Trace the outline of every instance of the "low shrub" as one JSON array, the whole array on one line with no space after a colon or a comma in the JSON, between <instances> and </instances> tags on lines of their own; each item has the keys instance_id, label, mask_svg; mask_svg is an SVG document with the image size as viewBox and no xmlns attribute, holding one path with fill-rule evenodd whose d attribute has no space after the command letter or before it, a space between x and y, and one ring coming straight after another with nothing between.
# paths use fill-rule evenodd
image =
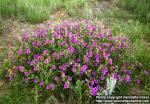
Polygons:
<instances>
[{"instance_id":1,"label":"low shrub","mask_svg":"<svg viewBox=\"0 0 150 104\"><path fill-rule=\"evenodd\" d=\"M90 97L97 95L99 92L100 96L106 88L106 82L107 78L117 79L117 84L122 82L127 84L135 82L139 84L141 83L142 78L141 76L149 74L147 70L143 68L142 64L135 61L129 56L131 46L130 41L127 36L121 35L114 35L109 29L105 29L103 25L94 23L90 20L86 20L72 21L67 20L62 22L59 24L51 24L46 28L40 28L31 33L25 32L22 37L23 42L21 46L15 51L17 55L16 61L13 68L8 70L8 74L5 76L11 80L13 79L18 82L19 81L26 83L39 90L45 92L51 92L62 102L60 94L61 92L67 97L72 93L77 93L77 99L79 95L83 96Z\"/></svg>"}]
</instances>

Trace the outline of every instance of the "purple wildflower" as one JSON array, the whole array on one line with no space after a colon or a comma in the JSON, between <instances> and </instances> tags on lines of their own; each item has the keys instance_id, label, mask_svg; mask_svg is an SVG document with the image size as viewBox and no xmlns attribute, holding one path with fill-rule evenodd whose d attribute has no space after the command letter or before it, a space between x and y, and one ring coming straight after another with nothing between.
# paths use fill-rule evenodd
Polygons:
<instances>
[{"instance_id":1,"label":"purple wildflower","mask_svg":"<svg viewBox=\"0 0 150 104\"><path fill-rule=\"evenodd\" d=\"M65 67L69 67L70 65L67 63L65 63Z\"/></svg>"},{"instance_id":2,"label":"purple wildflower","mask_svg":"<svg viewBox=\"0 0 150 104\"><path fill-rule=\"evenodd\" d=\"M24 73L27 78L29 76L29 72L26 72Z\"/></svg>"},{"instance_id":3,"label":"purple wildflower","mask_svg":"<svg viewBox=\"0 0 150 104\"><path fill-rule=\"evenodd\" d=\"M85 47L87 46L87 42L84 41L83 44L84 48Z\"/></svg>"},{"instance_id":4,"label":"purple wildflower","mask_svg":"<svg viewBox=\"0 0 150 104\"><path fill-rule=\"evenodd\" d=\"M114 51L115 49L113 45L111 48L111 51Z\"/></svg>"},{"instance_id":5,"label":"purple wildflower","mask_svg":"<svg viewBox=\"0 0 150 104\"><path fill-rule=\"evenodd\" d=\"M72 77L68 76L68 81L72 81Z\"/></svg>"},{"instance_id":6,"label":"purple wildflower","mask_svg":"<svg viewBox=\"0 0 150 104\"><path fill-rule=\"evenodd\" d=\"M88 54L89 57L92 57L93 56L93 52L91 50Z\"/></svg>"},{"instance_id":7,"label":"purple wildflower","mask_svg":"<svg viewBox=\"0 0 150 104\"><path fill-rule=\"evenodd\" d=\"M40 84L40 86L43 86L44 85L44 81L41 81Z\"/></svg>"},{"instance_id":8,"label":"purple wildflower","mask_svg":"<svg viewBox=\"0 0 150 104\"><path fill-rule=\"evenodd\" d=\"M120 51L121 47L121 44L117 44L117 47Z\"/></svg>"},{"instance_id":9,"label":"purple wildflower","mask_svg":"<svg viewBox=\"0 0 150 104\"><path fill-rule=\"evenodd\" d=\"M89 62L89 57L87 55L85 58L86 63L87 62Z\"/></svg>"},{"instance_id":10,"label":"purple wildflower","mask_svg":"<svg viewBox=\"0 0 150 104\"><path fill-rule=\"evenodd\" d=\"M98 50L101 50L102 48L101 44L98 45Z\"/></svg>"},{"instance_id":11,"label":"purple wildflower","mask_svg":"<svg viewBox=\"0 0 150 104\"><path fill-rule=\"evenodd\" d=\"M72 72L75 72L76 70L76 68L74 66L72 69Z\"/></svg>"},{"instance_id":12,"label":"purple wildflower","mask_svg":"<svg viewBox=\"0 0 150 104\"><path fill-rule=\"evenodd\" d=\"M79 40L76 38L74 38L74 42L75 44L79 44Z\"/></svg>"},{"instance_id":13,"label":"purple wildflower","mask_svg":"<svg viewBox=\"0 0 150 104\"><path fill-rule=\"evenodd\" d=\"M90 93L93 97L94 96L96 95L98 91L98 87L95 87L90 89Z\"/></svg>"},{"instance_id":14,"label":"purple wildflower","mask_svg":"<svg viewBox=\"0 0 150 104\"><path fill-rule=\"evenodd\" d=\"M142 63L139 63L139 67L142 67Z\"/></svg>"},{"instance_id":15,"label":"purple wildflower","mask_svg":"<svg viewBox=\"0 0 150 104\"><path fill-rule=\"evenodd\" d=\"M64 84L64 89L68 89L69 88L69 84L70 83L66 82Z\"/></svg>"},{"instance_id":16,"label":"purple wildflower","mask_svg":"<svg viewBox=\"0 0 150 104\"><path fill-rule=\"evenodd\" d=\"M97 67L98 65L98 63L94 63L94 66Z\"/></svg>"},{"instance_id":17,"label":"purple wildflower","mask_svg":"<svg viewBox=\"0 0 150 104\"><path fill-rule=\"evenodd\" d=\"M27 41L29 38L29 33L28 32L24 32L22 36L22 40L25 41Z\"/></svg>"},{"instance_id":18,"label":"purple wildflower","mask_svg":"<svg viewBox=\"0 0 150 104\"><path fill-rule=\"evenodd\" d=\"M51 65L51 69L56 69L56 66L55 65Z\"/></svg>"},{"instance_id":19,"label":"purple wildflower","mask_svg":"<svg viewBox=\"0 0 150 104\"><path fill-rule=\"evenodd\" d=\"M48 85L46 85L46 89L49 90L50 88L50 86Z\"/></svg>"},{"instance_id":20,"label":"purple wildflower","mask_svg":"<svg viewBox=\"0 0 150 104\"><path fill-rule=\"evenodd\" d=\"M75 38L70 38L69 42L72 43L73 43L74 39Z\"/></svg>"},{"instance_id":21,"label":"purple wildflower","mask_svg":"<svg viewBox=\"0 0 150 104\"><path fill-rule=\"evenodd\" d=\"M72 58L70 61L71 64L74 64L75 62Z\"/></svg>"},{"instance_id":22,"label":"purple wildflower","mask_svg":"<svg viewBox=\"0 0 150 104\"><path fill-rule=\"evenodd\" d=\"M59 80L59 77L55 76L54 80L57 81Z\"/></svg>"},{"instance_id":23,"label":"purple wildflower","mask_svg":"<svg viewBox=\"0 0 150 104\"><path fill-rule=\"evenodd\" d=\"M79 58L78 57L77 62L81 62L81 59Z\"/></svg>"},{"instance_id":24,"label":"purple wildflower","mask_svg":"<svg viewBox=\"0 0 150 104\"><path fill-rule=\"evenodd\" d=\"M126 80L127 82L131 81L131 79L129 75L126 75L125 81Z\"/></svg>"},{"instance_id":25,"label":"purple wildflower","mask_svg":"<svg viewBox=\"0 0 150 104\"><path fill-rule=\"evenodd\" d=\"M25 54L30 54L30 49L28 48L25 49Z\"/></svg>"},{"instance_id":26,"label":"purple wildflower","mask_svg":"<svg viewBox=\"0 0 150 104\"><path fill-rule=\"evenodd\" d=\"M47 45L51 43L52 44L55 42L51 40L49 40L47 39L44 44L45 45Z\"/></svg>"},{"instance_id":27,"label":"purple wildflower","mask_svg":"<svg viewBox=\"0 0 150 104\"><path fill-rule=\"evenodd\" d=\"M95 59L96 63L99 63L100 61L99 54L95 54Z\"/></svg>"},{"instance_id":28,"label":"purple wildflower","mask_svg":"<svg viewBox=\"0 0 150 104\"><path fill-rule=\"evenodd\" d=\"M39 46L41 46L41 42L39 41L37 41L36 45Z\"/></svg>"},{"instance_id":29,"label":"purple wildflower","mask_svg":"<svg viewBox=\"0 0 150 104\"><path fill-rule=\"evenodd\" d=\"M118 75L118 80L120 81L124 80L123 79L121 75Z\"/></svg>"},{"instance_id":30,"label":"purple wildflower","mask_svg":"<svg viewBox=\"0 0 150 104\"><path fill-rule=\"evenodd\" d=\"M105 75L108 73L108 68L103 65L102 65L101 69L102 67L102 74Z\"/></svg>"},{"instance_id":31,"label":"purple wildflower","mask_svg":"<svg viewBox=\"0 0 150 104\"><path fill-rule=\"evenodd\" d=\"M94 85L94 81L92 80L89 84L90 87L93 87Z\"/></svg>"},{"instance_id":32,"label":"purple wildflower","mask_svg":"<svg viewBox=\"0 0 150 104\"><path fill-rule=\"evenodd\" d=\"M38 67L36 67L38 66L34 67L34 71L37 72L38 71Z\"/></svg>"},{"instance_id":33,"label":"purple wildflower","mask_svg":"<svg viewBox=\"0 0 150 104\"><path fill-rule=\"evenodd\" d=\"M146 70L145 69L143 73L145 74L143 75L148 75L148 71Z\"/></svg>"},{"instance_id":34,"label":"purple wildflower","mask_svg":"<svg viewBox=\"0 0 150 104\"><path fill-rule=\"evenodd\" d=\"M38 78L35 78L34 81L34 83L37 83L38 82Z\"/></svg>"},{"instance_id":35,"label":"purple wildflower","mask_svg":"<svg viewBox=\"0 0 150 104\"><path fill-rule=\"evenodd\" d=\"M133 67L134 69L134 64L133 63L130 65L132 69Z\"/></svg>"},{"instance_id":36,"label":"purple wildflower","mask_svg":"<svg viewBox=\"0 0 150 104\"><path fill-rule=\"evenodd\" d=\"M50 83L49 87L50 85L50 88L54 88L55 87L54 83Z\"/></svg>"},{"instance_id":37,"label":"purple wildflower","mask_svg":"<svg viewBox=\"0 0 150 104\"><path fill-rule=\"evenodd\" d=\"M97 37L103 38L104 36L105 35L101 33L96 35L99 36Z\"/></svg>"},{"instance_id":38,"label":"purple wildflower","mask_svg":"<svg viewBox=\"0 0 150 104\"><path fill-rule=\"evenodd\" d=\"M44 55L46 55L48 54L48 50L44 50L43 54L44 52Z\"/></svg>"},{"instance_id":39,"label":"purple wildflower","mask_svg":"<svg viewBox=\"0 0 150 104\"><path fill-rule=\"evenodd\" d=\"M77 50L78 54L80 54L82 52L79 50Z\"/></svg>"},{"instance_id":40,"label":"purple wildflower","mask_svg":"<svg viewBox=\"0 0 150 104\"><path fill-rule=\"evenodd\" d=\"M105 42L103 45L106 47L109 47L109 43Z\"/></svg>"},{"instance_id":41,"label":"purple wildflower","mask_svg":"<svg viewBox=\"0 0 150 104\"><path fill-rule=\"evenodd\" d=\"M68 49L69 53L72 55L74 51L74 47L72 46L71 45Z\"/></svg>"},{"instance_id":42,"label":"purple wildflower","mask_svg":"<svg viewBox=\"0 0 150 104\"><path fill-rule=\"evenodd\" d=\"M32 44L32 46L36 46L36 41L33 41Z\"/></svg>"},{"instance_id":43,"label":"purple wildflower","mask_svg":"<svg viewBox=\"0 0 150 104\"><path fill-rule=\"evenodd\" d=\"M115 73L111 73L111 77L114 78L116 78L116 74Z\"/></svg>"},{"instance_id":44,"label":"purple wildflower","mask_svg":"<svg viewBox=\"0 0 150 104\"><path fill-rule=\"evenodd\" d=\"M39 54L35 54L34 57L35 60L40 60L42 56Z\"/></svg>"},{"instance_id":45,"label":"purple wildflower","mask_svg":"<svg viewBox=\"0 0 150 104\"><path fill-rule=\"evenodd\" d=\"M127 73L130 74L131 74L131 70L128 70Z\"/></svg>"},{"instance_id":46,"label":"purple wildflower","mask_svg":"<svg viewBox=\"0 0 150 104\"><path fill-rule=\"evenodd\" d=\"M61 42L61 46L65 46L66 45L66 41L62 41L64 42Z\"/></svg>"},{"instance_id":47,"label":"purple wildflower","mask_svg":"<svg viewBox=\"0 0 150 104\"><path fill-rule=\"evenodd\" d=\"M48 58L44 60L44 63L47 64L49 63L49 59Z\"/></svg>"},{"instance_id":48,"label":"purple wildflower","mask_svg":"<svg viewBox=\"0 0 150 104\"><path fill-rule=\"evenodd\" d=\"M136 81L137 84L140 84L141 82L140 78L139 80L138 78Z\"/></svg>"},{"instance_id":49,"label":"purple wildflower","mask_svg":"<svg viewBox=\"0 0 150 104\"><path fill-rule=\"evenodd\" d=\"M41 46L41 42L39 41L33 41L32 44L32 46Z\"/></svg>"},{"instance_id":50,"label":"purple wildflower","mask_svg":"<svg viewBox=\"0 0 150 104\"><path fill-rule=\"evenodd\" d=\"M83 65L80 70L80 72L82 75L85 71L86 73L87 67L88 69L87 65Z\"/></svg>"},{"instance_id":51,"label":"purple wildflower","mask_svg":"<svg viewBox=\"0 0 150 104\"><path fill-rule=\"evenodd\" d=\"M22 52L22 49L18 49L18 54L22 54L23 50Z\"/></svg>"},{"instance_id":52,"label":"purple wildflower","mask_svg":"<svg viewBox=\"0 0 150 104\"><path fill-rule=\"evenodd\" d=\"M66 66L63 65L62 69L63 69L64 72L67 68L66 67Z\"/></svg>"},{"instance_id":53,"label":"purple wildflower","mask_svg":"<svg viewBox=\"0 0 150 104\"><path fill-rule=\"evenodd\" d=\"M98 84L98 80L94 79L90 82L90 85L89 85L91 88L96 85Z\"/></svg>"},{"instance_id":54,"label":"purple wildflower","mask_svg":"<svg viewBox=\"0 0 150 104\"><path fill-rule=\"evenodd\" d=\"M103 81L105 77L102 75L100 78L100 80L102 80Z\"/></svg>"},{"instance_id":55,"label":"purple wildflower","mask_svg":"<svg viewBox=\"0 0 150 104\"><path fill-rule=\"evenodd\" d=\"M78 67L79 64L75 62L74 67Z\"/></svg>"},{"instance_id":56,"label":"purple wildflower","mask_svg":"<svg viewBox=\"0 0 150 104\"><path fill-rule=\"evenodd\" d=\"M61 52L59 53L61 57L62 56L64 55L64 52Z\"/></svg>"},{"instance_id":57,"label":"purple wildflower","mask_svg":"<svg viewBox=\"0 0 150 104\"><path fill-rule=\"evenodd\" d=\"M96 72L95 74L95 71L91 70L90 72L91 76L95 76Z\"/></svg>"},{"instance_id":58,"label":"purple wildflower","mask_svg":"<svg viewBox=\"0 0 150 104\"><path fill-rule=\"evenodd\" d=\"M19 71L22 72L23 72L24 67L22 66L18 66Z\"/></svg>"},{"instance_id":59,"label":"purple wildflower","mask_svg":"<svg viewBox=\"0 0 150 104\"><path fill-rule=\"evenodd\" d=\"M110 65L114 64L112 62L112 60L111 57L108 61L109 65Z\"/></svg>"},{"instance_id":60,"label":"purple wildflower","mask_svg":"<svg viewBox=\"0 0 150 104\"><path fill-rule=\"evenodd\" d=\"M59 69L63 69L63 66L59 66Z\"/></svg>"}]
</instances>

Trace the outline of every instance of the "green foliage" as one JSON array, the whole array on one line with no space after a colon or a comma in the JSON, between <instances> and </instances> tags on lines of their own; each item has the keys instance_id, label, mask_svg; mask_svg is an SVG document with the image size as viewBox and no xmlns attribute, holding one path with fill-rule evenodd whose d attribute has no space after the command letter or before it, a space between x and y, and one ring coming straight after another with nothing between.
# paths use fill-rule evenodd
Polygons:
<instances>
[{"instance_id":1,"label":"green foliage","mask_svg":"<svg viewBox=\"0 0 150 104\"><path fill-rule=\"evenodd\" d=\"M39 22L40 22L46 19L50 16L51 13L55 12L55 11L63 8L71 15L75 16L81 13L81 11L84 6L86 2L86 0L12 0L1 0L0 3L0 13L2 16L3 17L17 17L22 21L28 21L32 23Z\"/></svg>"},{"instance_id":2,"label":"green foliage","mask_svg":"<svg viewBox=\"0 0 150 104\"><path fill-rule=\"evenodd\" d=\"M58 8L55 7L57 7L61 4L60 3L56 3L54 6L54 2L55 4L54 0L12 0L14 1L8 0L1 0L0 3L0 11L3 17L12 17L16 16L22 20L23 21L36 22L40 22L45 19L48 18L50 11L51 9L51 11Z\"/></svg>"},{"instance_id":3,"label":"green foliage","mask_svg":"<svg viewBox=\"0 0 150 104\"><path fill-rule=\"evenodd\" d=\"M82 9L84 8L86 4L86 0L63 0L64 2L64 7L67 12L72 16L76 16L81 14L79 13L82 13Z\"/></svg>"},{"instance_id":4,"label":"green foliage","mask_svg":"<svg viewBox=\"0 0 150 104\"><path fill-rule=\"evenodd\" d=\"M0 17L0 37L3 31L3 24L1 14Z\"/></svg>"},{"instance_id":5,"label":"green foliage","mask_svg":"<svg viewBox=\"0 0 150 104\"><path fill-rule=\"evenodd\" d=\"M0 46L1 44L0 51L1 51L0 54L0 68L3 66L6 67L1 63L6 60L5 59L7 56L7 49L6 42L5 41L7 40L5 40L0 37ZM2 71L2 69L0 69L0 71Z\"/></svg>"},{"instance_id":6,"label":"green foliage","mask_svg":"<svg viewBox=\"0 0 150 104\"><path fill-rule=\"evenodd\" d=\"M150 22L150 0L119 0L118 3L119 6L128 10L136 14L141 20L141 21L146 22Z\"/></svg>"},{"instance_id":7,"label":"green foliage","mask_svg":"<svg viewBox=\"0 0 150 104\"><path fill-rule=\"evenodd\" d=\"M119 6L128 10L133 13L135 13L131 15L128 11L124 11L119 9L115 11L114 10L106 11L102 14L98 12L96 13L95 17L90 15L90 10L92 10L87 3L86 0L0 0L0 16L4 17L16 17L20 19L22 21L28 21L32 23L39 22L40 22L48 18L50 14L62 8L68 12L70 16L76 17L79 16L83 17L86 15L82 13L84 13L88 14L87 18L91 17L95 18L96 17L104 18L103 22L111 27L114 34L119 34L123 32L122 34L127 34L131 40L131 44L132 43L134 48L131 50L134 52L127 52L127 55L132 58L136 61L141 61L146 70L150 68L150 58L149 51L150 53L149 47L146 42L143 41L143 39L150 40L150 28L149 30L150 25L141 23L142 20L142 22L149 22L150 20L150 1L148 0L119 0ZM4 85L5 89L0 89L0 103L3 104L17 104L36 103L32 100L37 97L33 95L32 95L31 91L28 86L15 86L17 85L6 88L9 86L5 86ZM6 42L1 36L0 38L0 45L4 47L2 49L0 46L0 51L4 51L0 53L0 62L4 61L3 62L0 67L2 69L9 69L10 65L10 60L6 59L7 51ZM69 99L68 97L68 102L73 103L79 103L79 104L83 101L87 101L85 102L88 103L90 99L89 100L87 96L81 96L81 89L77 88L74 88L76 92L72 91L68 92L70 93ZM49 93L44 93L45 95L39 97L39 103L44 103L46 100L45 104L51 104L53 102L58 102L56 98L54 97L59 97L60 93L57 89L58 92L53 95L48 92ZM135 86L136 85L119 84L116 89L115 91L115 95L126 95L129 90L130 92L130 88L134 88ZM150 82L150 77L146 77L148 78L140 78L143 79L142 83L140 86L143 91L144 89L144 94L149 95L150 93L150 85L149 80ZM0 21L0 35L3 30L3 26L1 18ZM137 20L137 16L141 21ZM62 97L66 96L68 95L61 95ZM0 70L1 74L2 70ZM5 75L0 74L3 76Z\"/></svg>"},{"instance_id":8,"label":"green foliage","mask_svg":"<svg viewBox=\"0 0 150 104\"><path fill-rule=\"evenodd\" d=\"M128 35L131 40L131 47L132 47L130 52L127 52L128 56L132 58L133 60L142 62L145 67L145 69L149 69L150 67L150 58L149 51L150 53L150 48L148 45L147 40L149 43L150 39L149 37L150 32L150 28L149 30L150 25L148 24L144 24L139 21L140 20L135 19L135 15L130 13L130 12L119 9L115 10L109 10L102 14L97 14L99 15L103 18L104 18L103 22L111 27L114 34L124 34ZM150 81L150 77L144 78L141 77L141 79L143 79L143 81L140 87L142 91L143 90L144 90L142 94L150 94L150 89L149 91L150 86L149 81ZM119 95L120 94L126 94L127 92L128 91L124 89L126 89L130 90L130 88L134 87L137 85L132 85L128 86L128 88L124 86L120 85L121 86L117 87L116 92L115 94Z\"/></svg>"},{"instance_id":9,"label":"green foliage","mask_svg":"<svg viewBox=\"0 0 150 104\"><path fill-rule=\"evenodd\" d=\"M35 95L34 97L36 104L40 101L39 100L40 96L43 96L43 92L51 92L59 102L65 103L70 101L68 100L71 99L70 102L75 101L72 99L76 98L76 95L80 95L82 97L78 100L85 102L82 98L90 100L97 92L100 93L105 88L102 88L105 84L107 78L114 75L115 71L114 66L118 67L116 76L122 76L117 78L121 81L127 81L124 83L131 81L129 75L136 75L136 78L134 77L131 78L134 84L134 82L140 75L133 72L136 71L136 67L131 67L131 62L127 61L127 56L125 53L128 49L129 42L125 35L120 35L114 36L110 31L106 31L102 26L104 25L95 24L89 20L83 20L79 21L66 21L56 25L54 28L46 29L48 28L40 28L36 30L33 34L28 33L23 34L22 38L25 45L22 46L16 50L17 56L16 61L11 69L9 69L6 75L11 80L13 79L18 82L28 82L28 86L30 84L35 91ZM121 70L122 67L125 67L129 74ZM96 92L93 92L93 88L96 88ZM136 62L134 65L135 66L139 65ZM102 89L99 88L99 84L101 86ZM68 97L72 94L72 98ZM105 53L106 48L108 52ZM61 37L59 34L57 33L61 33ZM30 34L33 38L30 38ZM99 79L103 77L105 79Z\"/></svg>"},{"instance_id":10,"label":"green foliage","mask_svg":"<svg viewBox=\"0 0 150 104\"><path fill-rule=\"evenodd\" d=\"M20 84L14 85L10 85L7 81L7 87L6 85L1 88L0 89L0 103L3 104L34 104L33 96L31 92L31 88L30 90L24 86Z\"/></svg>"}]
</instances>

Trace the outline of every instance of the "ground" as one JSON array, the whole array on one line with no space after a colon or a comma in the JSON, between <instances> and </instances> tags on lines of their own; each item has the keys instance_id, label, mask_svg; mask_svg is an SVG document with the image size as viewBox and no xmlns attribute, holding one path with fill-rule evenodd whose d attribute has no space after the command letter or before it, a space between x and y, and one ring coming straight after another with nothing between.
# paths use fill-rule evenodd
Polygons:
<instances>
[{"instance_id":1,"label":"ground","mask_svg":"<svg viewBox=\"0 0 150 104\"><path fill-rule=\"evenodd\" d=\"M0 65L6 58L11 59L13 59L13 55L12 50L10 46L10 43L15 39L20 40L21 38L21 34L26 31L31 31L37 28L47 25L47 21L60 21L62 17L62 19L69 19L71 18L67 12L65 10L61 9L59 10L57 10L54 14L49 16L50 17L49 20L47 20L41 23L32 24L27 22L20 22L19 20L13 19L7 19L3 21L4 29L4 30L1 36L0 34L0 50L1 52L3 51L4 53L0 53L0 56L4 56L0 59ZM98 15L97 13L103 14L105 15L105 11L110 10L108 9L113 9L113 10L117 9L115 0L107 1L96 2L93 0L94 4L93 5L95 6L91 6L91 14L94 15ZM9 92L9 88L10 88L9 84L3 80L0 80L0 98ZM100 17L102 17L102 19L98 20L98 22L104 23L106 27L111 27L110 23L111 24L113 25L112 21L115 19L107 18L108 20L103 19L103 18L100 14ZM150 53L150 38L147 38L143 37L143 40L144 44L147 48ZM134 95L136 93L141 94L143 92L140 88L136 87L138 88L133 88L132 92L133 92Z\"/></svg>"}]
</instances>

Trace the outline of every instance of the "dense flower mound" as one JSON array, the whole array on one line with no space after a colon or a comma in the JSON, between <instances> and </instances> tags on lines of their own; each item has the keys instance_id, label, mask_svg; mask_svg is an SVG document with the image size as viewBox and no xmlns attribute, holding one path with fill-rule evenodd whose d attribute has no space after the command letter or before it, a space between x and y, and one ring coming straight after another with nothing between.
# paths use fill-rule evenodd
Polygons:
<instances>
[{"instance_id":1,"label":"dense flower mound","mask_svg":"<svg viewBox=\"0 0 150 104\"><path fill-rule=\"evenodd\" d=\"M80 82L84 89L84 90L91 95L95 95L103 89L104 89L106 85L106 78L111 78L109 77L115 78L119 81L129 82L132 81L132 73L134 73L136 69L136 64L130 62L126 60L126 56L125 52L129 47L129 41L128 37L121 35L114 35L108 30L103 27L103 25L96 24L89 20L71 21L67 20L62 22L59 24L49 25L49 28L40 28L31 33L26 33L22 35L23 42L23 46L19 47L17 51L18 56L17 58L16 67L14 67L11 73L13 77L17 76L20 80L40 87L45 90L53 90L59 86L61 88L66 90L69 89L73 89L79 85ZM144 70L145 73L148 73L147 70ZM142 64L139 65L142 66Z\"/></svg>"}]
</instances>

